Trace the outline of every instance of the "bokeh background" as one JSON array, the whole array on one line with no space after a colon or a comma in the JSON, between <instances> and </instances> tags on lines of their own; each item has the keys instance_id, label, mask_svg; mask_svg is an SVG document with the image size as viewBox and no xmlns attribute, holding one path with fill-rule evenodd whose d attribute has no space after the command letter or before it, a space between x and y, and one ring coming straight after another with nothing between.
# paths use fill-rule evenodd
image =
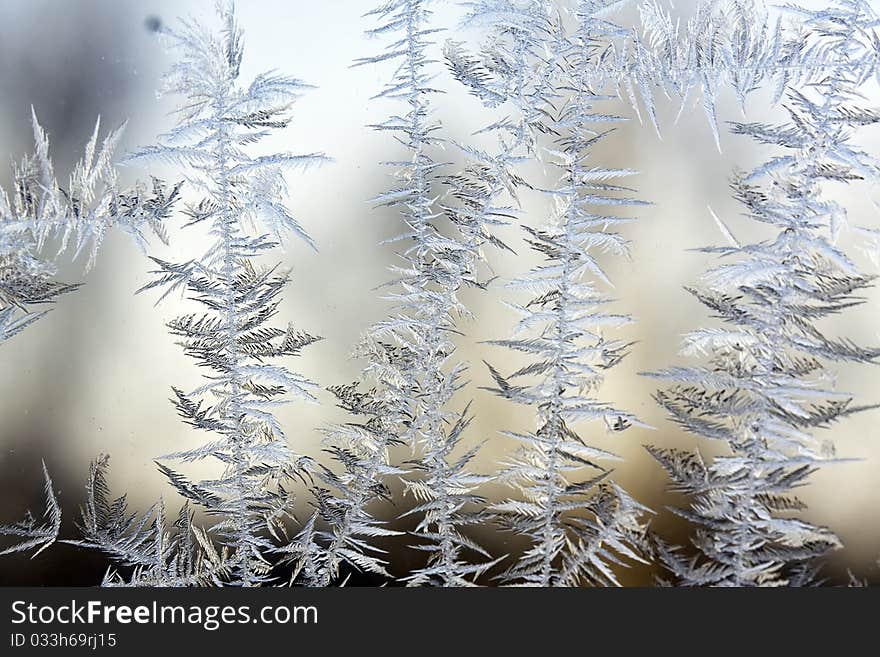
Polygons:
<instances>
[{"instance_id":1,"label":"bokeh background","mask_svg":"<svg viewBox=\"0 0 880 657\"><path fill-rule=\"evenodd\" d=\"M172 509L178 500L152 462L156 456L197 444L199 437L179 420L169 400L171 386L197 386L200 374L165 331L164 323L190 305L173 295L156 308L156 295L132 295L149 277L149 261L122 235L110 235L94 269L84 275L82 263L61 262L63 280L85 282L84 288L63 298L51 314L0 348L0 522L16 521L26 508L41 511L40 459L46 459L65 511L65 536L72 537L89 462L102 451L111 455L111 484L135 508L144 508L163 495ZM324 151L335 159L334 164L290 178L290 204L320 246L317 255L298 243L287 245L282 258L294 275L281 312L300 328L325 337L292 365L323 386L355 381L362 365L348 357L360 334L388 310L375 287L385 280L392 253L376 244L397 230L395 214L376 210L366 201L389 186L388 171L376 165L399 150L387 136L364 128L397 108L384 101L369 101L392 71L384 65L351 68L352 61L385 46L362 35L373 0L249 0L239 2L238 15L245 32L244 76L274 68L319 86L296 106L294 124L265 145L276 150ZM641 198L653 202L626 231L633 244L631 260L607 260L619 308L639 320L624 336L638 343L609 379L602 393L656 428L652 431L635 429L612 436L598 432L590 439L624 457L615 476L636 498L657 511L652 527L669 540L686 541L687 528L663 508L680 500L665 491L668 480L641 445L694 447L696 440L669 423L651 399L654 382L637 374L677 363L681 333L707 323L706 312L681 286L696 282L710 259L689 249L723 241L707 207L711 207L743 241L757 236L727 192L730 171L759 163L769 153L745 139L724 133L719 154L699 104L691 103L675 123L676 103L660 103L662 138L635 120L606 142L597 155L605 166L635 168L643 173L634 181ZM51 137L57 173L70 170L99 115L106 129L129 121L120 152L148 144L172 125L173 99L156 97L163 70L174 60L147 26L187 13L213 20L211 0L0 0L0 151L16 159L31 149L30 105ZM810 506L805 516L838 532L846 547L834 554L827 571L830 581L846 582L848 572L877 583L880 552L880 410L851 418L826 431L841 456L859 459L819 472L799 494ZM501 303L509 296L499 283L486 293L465 293L475 315L459 345L459 357L474 363L461 403L473 398L476 417L465 442L487 441L473 467L490 472L511 446L497 431L533 425L533 415L479 389L490 383L481 359L510 364L509 355L480 342L506 336L515 318ZM0 584L94 584L109 564L99 554L57 545L33 560L18 555L0 559ZM496 116L462 91L438 64L436 114L449 141L464 141ZM278 414L296 450L320 457L320 428L340 418L329 393L320 392L320 405L290 404ZM880 292L872 291L867 303L826 328L865 343L880 342ZM866 404L880 402L880 367L839 367L838 384ZM519 255L489 253L490 265L502 283L534 263L515 226L499 231ZM877 225L880 217L867 186L831 189L849 207L851 225ZM172 223L172 245L150 252L158 257L188 259L204 251L199 234L178 231ZM435 24L449 30L439 38L474 39L456 28L461 11L453 2L435 2ZM522 547L488 527L479 539L496 555ZM549 210L541 199L526 199L522 222L538 226ZM174 182L174 170L130 168L122 174L129 183L155 173ZM764 95L756 94L748 108L750 120L772 120ZM403 573L418 556L397 542L390 558ZM841 239L869 271L873 263L859 252L858 235L848 230ZM650 583L650 567L636 567L622 576L630 584ZM731 97L718 104L721 121L743 117ZM880 155L880 133L864 131L864 145ZM379 513L391 519L412 501L401 500L396 508L379 508ZM678 1L674 10L686 16L694 7ZM699 448L710 455L717 447L701 441ZM9 168L3 168L0 184L9 185ZM448 160L459 158L450 145Z\"/></svg>"}]
</instances>

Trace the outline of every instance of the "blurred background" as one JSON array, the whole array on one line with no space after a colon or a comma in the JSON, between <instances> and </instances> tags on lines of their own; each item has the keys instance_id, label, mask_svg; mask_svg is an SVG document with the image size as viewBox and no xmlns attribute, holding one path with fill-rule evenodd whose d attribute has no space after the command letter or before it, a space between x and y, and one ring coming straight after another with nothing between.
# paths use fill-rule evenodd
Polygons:
<instances>
[{"instance_id":1,"label":"blurred background","mask_svg":"<svg viewBox=\"0 0 880 657\"><path fill-rule=\"evenodd\" d=\"M83 289L62 298L50 315L0 347L0 523L17 521L26 508L42 513L40 458L46 460L65 512L65 537L73 537L89 463L99 453L110 453L113 492L127 495L132 508L144 508L163 495L172 508L179 502L152 462L159 455L196 445L201 438L180 421L168 400L171 384L186 389L198 385L200 374L166 331L163 323L191 306L173 295L154 307L158 295L132 293L149 279L150 262L122 235L112 234L106 242L94 269L83 275L83 262L61 262L62 280L84 282ZM376 164L400 150L388 136L364 128L399 108L385 101L369 101L393 71L384 65L349 68L355 58L378 52L386 44L363 37L373 0L293 1L253 0L238 3L238 15L245 32L244 77L271 68L318 85L297 104L293 125L264 144L269 149L299 152L324 151L336 160L329 166L290 177L290 205L320 246L317 255L298 243L287 244L282 257L294 274L281 313L302 329L325 337L291 364L323 387L357 380L361 364L348 357L360 334L388 310L375 287L386 280L392 253L375 245L399 228L395 214L372 209L366 200L387 189L389 172ZM660 104L662 139L635 120L606 141L597 155L604 166L635 168L643 173L631 182L652 203L625 232L633 242L631 259L604 262L616 286L617 310L633 314L638 322L622 336L638 343L608 380L602 394L656 428L607 435L598 430L590 440L625 457L614 476L635 498L657 511L651 525L667 540L686 542L688 529L664 508L683 501L665 491L667 478L641 445L694 447L698 441L669 423L650 397L655 384L637 373L684 362L677 354L682 333L707 323L707 313L681 286L695 283L711 261L690 249L723 241L708 209L709 205L742 241L756 236L726 187L733 167L749 168L768 155L745 138L722 133L722 153L718 152L700 105L691 103L676 124L676 103ZM150 143L173 124L174 98L157 98L162 71L174 60L149 28L189 13L213 21L211 0L0 0L0 151L13 160L32 149L30 105L49 134L59 177L76 162L99 114L105 130L129 121L120 153ZM799 495L809 506L806 518L834 529L846 545L833 556L826 574L832 582L846 582L847 572L880 583L877 560L880 555L880 410L847 419L826 432L841 456L859 459L821 471ZM459 344L459 357L474 364L460 404L473 398L476 417L465 443L488 440L473 467L490 473L511 446L497 431L532 426L534 415L479 389L491 383L481 359L509 365L509 355L480 341L507 336L516 318L501 303L509 297L500 283L528 269L535 260L523 245L519 229L512 225L499 233L519 254L488 254L499 283L485 293L465 293L475 315ZM97 584L108 564L99 554L57 545L33 560L22 555L0 558L0 584ZM470 134L498 117L462 91L438 64L436 114L449 141L472 141ZM319 457L321 427L341 418L329 393L320 392L320 405L289 404L278 413L295 450ZM880 292L874 290L866 304L825 328L866 344L880 342ZM880 367L838 367L838 385L864 403L880 403ZM876 225L879 217L868 187L833 188L831 192L849 207L851 225ZM205 250L196 232L180 231L181 221L171 223L172 245L150 251L163 259L190 259ZM435 2L435 22L458 40L479 37L455 30L461 11L453 2ZM478 539L493 553L502 554L522 547L487 527ZM122 174L128 183L157 174L172 182L180 178L173 170L128 168ZM539 199L529 199L522 221L538 227L549 210ZM420 556L397 542L391 560L402 573ZM858 236L849 230L841 239L867 270L873 271L871 261L858 252ZM773 118L759 93L748 107L750 121ZM650 567L636 567L622 575L626 584L650 583ZM732 97L719 104L721 121L743 117ZM880 134L864 130L864 146L880 154ZM389 519L412 502L399 497L398 507L378 510ZM693 6L676 1L676 11L686 16ZM2 168L0 185L9 186L10 169ZM702 441L698 447L709 455L717 448ZM448 160L459 158L450 146Z\"/></svg>"}]
</instances>

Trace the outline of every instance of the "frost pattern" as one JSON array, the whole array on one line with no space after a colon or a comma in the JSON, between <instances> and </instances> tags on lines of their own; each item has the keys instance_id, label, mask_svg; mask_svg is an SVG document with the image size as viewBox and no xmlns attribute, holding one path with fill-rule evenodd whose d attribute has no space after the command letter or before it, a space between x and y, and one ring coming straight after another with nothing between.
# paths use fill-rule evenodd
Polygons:
<instances>
[{"instance_id":1,"label":"frost pattern","mask_svg":"<svg viewBox=\"0 0 880 657\"><path fill-rule=\"evenodd\" d=\"M118 227L129 233L141 248L145 249L147 228L166 242L163 222L169 214L178 194L178 188L167 189L161 181L154 179L152 194L143 186L124 192L119 190L113 159L123 128L110 132L99 145L100 120L96 124L83 156L75 166L65 188L57 180L49 153L49 140L32 109L32 122L35 147L33 155L25 158L14 168L12 194L0 189L0 342L9 339L45 315L49 310L39 310L52 304L62 295L75 290L79 285L56 281L56 261L62 254L71 253L74 258L84 255L87 259L86 270L94 265L99 249L109 228Z\"/></svg>"},{"instance_id":2,"label":"frost pattern","mask_svg":"<svg viewBox=\"0 0 880 657\"><path fill-rule=\"evenodd\" d=\"M769 86L790 117L784 124L732 123L732 130L783 152L749 173L736 173L731 186L751 218L779 230L775 240L743 245L723 219L711 214L729 245L703 249L719 259L693 294L725 324L685 335L684 355L709 358L706 367L675 367L649 375L669 383L655 398L674 420L692 433L726 443L730 453L707 462L697 453L648 448L693 504L676 512L696 526L695 554L657 539L655 555L679 585L801 585L813 583L823 555L841 544L832 531L793 517L804 505L791 493L818 467L838 459L814 431L865 408L834 388L830 361L876 362L880 350L824 335L815 322L862 303L858 293L872 282L836 244L847 212L824 195L827 182L876 181L878 164L850 141L857 128L880 122L880 113L865 106L860 91L873 77L880 83L880 21L867 0L834 0L819 11L787 5L776 13L755 0L704 0L684 25L657 0L639 4L640 29L624 29L611 18L628 0L473 0L465 22L490 28L488 37L476 55L450 39L443 50L448 70L488 107L512 111L483 129L498 141L490 151L456 143L467 164L452 174L434 157L445 145L431 114L434 34L428 0L389 0L368 14L380 23L369 34L393 39L383 53L357 61L360 66L394 61L398 69L378 97L400 102L408 110L372 127L393 134L407 152L393 166L396 184L375 203L396 209L406 228L395 238L401 263L386 288L395 308L388 319L371 328L360 347L367 383L330 387L340 407L357 419L325 430L333 468L294 455L272 411L290 395L310 400L313 383L270 359L295 355L318 338L292 328L270 326L289 276L262 261L288 234L315 245L285 204L284 169L323 163L322 153L249 156L249 146L288 123L288 108L308 85L272 72L241 83L242 36L231 7L219 6L223 28L219 36L192 19L165 33L182 57L167 76L167 91L185 98L174 130L132 157L180 165L200 199L185 208L190 224L206 225L213 241L207 253L182 264L153 259L159 269L145 289L183 290L207 310L168 323L186 351L211 373L194 392L173 388L174 403L187 424L220 437L164 458L190 462L214 458L223 472L216 478L196 482L161 463L158 467L188 502L170 525L162 501L142 513L130 513L124 496L111 500L104 455L92 464L77 539L60 539L61 509L44 463L45 516L0 527L15 542L0 554L44 550L56 541L104 551L113 562L104 586L260 585L274 581L276 565L292 564L290 583L324 586L345 583L343 566L391 577L379 540L399 536L367 510L373 500L390 498L389 477L400 477L417 502L416 548L429 553L428 564L403 577L410 585L470 586L498 562L467 536L467 527L495 520L532 541L499 578L510 585L617 585L613 566L646 558L644 508L610 479L612 454L593 446L575 424L590 421L612 433L644 424L600 397L603 374L623 359L631 345L610 335L633 318L609 310L601 255L627 256L620 208L642 205L620 181L637 173L592 163L592 147L624 120L615 112L599 112L606 102L624 100L660 130L654 99L660 94L685 102L697 91L720 149L716 99L731 88L744 108L751 93ZM35 154L16 167L13 194L0 193L0 342L46 314L37 309L77 286L55 281L54 259L68 250L93 262L108 227L121 226L142 245L147 227L165 241L164 224L180 192L158 181L120 193L111 161L120 130L98 144L99 124L65 189L55 179L45 134L34 117ZM519 195L537 190L555 201L551 224L526 230L526 241L546 262L509 285L530 294L514 336L493 344L527 354L531 362L509 375L489 365L495 393L538 411L535 431L505 433L521 445L497 475L474 475L467 468L477 449L455 455L473 416L452 406L468 367L452 360L460 320L470 315L458 295L465 286L484 288L483 247L508 248L492 231L519 216ZM287 534L294 479L311 484L316 510L291 539ZM550 189L537 189L517 173L520 164L537 160L559 175ZM477 489L491 480L511 484L516 494L488 509ZM392 465L388 450L400 444L413 449L415 461ZM206 530L194 524L190 502L216 521ZM876 229L862 228L868 242L878 240Z\"/></svg>"},{"instance_id":3,"label":"frost pattern","mask_svg":"<svg viewBox=\"0 0 880 657\"><path fill-rule=\"evenodd\" d=\"M44 461L42 465L44 480L44 494L46 507L44 513L45 522L40 525L30 511L26 512L24 519L11 525L0 525L0 535L20 539L15 543L0 551L0 556L33 550L32 559L58 540L61 524L62 513L53 487L53 483Z\"/></svg>"},{"instance_id":4,"label":"frost pattern","mask_svg":"<svg viewBox=\"0 0 880 657\"><path fill-rule=\"evenodd\" d=\"M406 513L420 518L414 534L421 540L414 548L428 552L429 562L403 578L409 585L469 586L494 563L484 550L465 535L463 528L484 522L483 500L475 490L490 477L470 473L466 467L476 451L453 455L471 419L467 408L458 412L449 408L467 367L462 363L450 363L457 320L469 314L457 295L465 285L482 285L476 274L480 246L492 240L487 229L495 222L491 200L482 190L469 188L467 171L459 176L441 176L431 151L442 143L436 134L440 126L431 118L430 100L432 93L429 51L436 28L428 27L431 13L425 0L390 0L368 14L380 23L367 34L395 39L381 54L357 60L357 66L397 61L397 70L377 98L401 102L408 110L372 127L394 134L407 151L402 159L384 163L394 168L395 187L373 200L378 206L398 209L405 230L390 241L402 245L398 253L403 264L392 268L395 279L387 284L386 298L393 303L392 316L369 329L358 351L369 361L363 376L377 385L364 394L351 385L333 389L342 407L366 420L329 429L331 452L346 470L342 478L325 469L322 480L331 487L318 489L319 509L334 529L320 536L331 544L322 554L320 585L336 579L341 561L363 570L387 575L380 553L370 542L370 538L395 534L367 513L364 505L375 496L386 496L385 477L404 475L407 471L388 463L388 449L397 443L411 446L416 458L403 482L418 504ZM448 203L435 200L444 182L451 186ZM486 559L474 564L464 556L467 551ZM453 234L443 230L442 217L451 220Z\"/></svg>"},{"instance_id":5,"label":"frost pattern","mask_svg":"<svg viewBox=\"0 0 880 657\"><path fill-rule=\"evenodd\" d=\"M163 137L161 145L144 148L132 156L132 161L161 160L184 168L188 185L202 196L186 209L189 225L208 224L212 241L206 253L186 263L171 263L155 258L157 277L142 289L162 286L168 292L183 288L206 312L178 317L167 324L172 334L179 338L185 352L207 370L206 383L191 392L173 388L175 406L186 423L217 437L201 445L162 457L188 463L211 459L223 469L217 478L195 481L161 463L159 467L180 495L216 519L209 530L230 553L224 563L233 584L250 586L266 582L270 574L277 539L286 544L283 534L293 497L284 484L305 477L306 460L294 455L273 412L289 395L313 401L311 381L272 360L297 355L317 338L290 325L272 326L289 275L275 266L265 266L259 259L290 234L311 245L311 240L284 203L286 169L311 167L327 160L321 153L250 156L248 147L289 123L288 108L308 86L299 80L274 73L261 73L249 82L241 82L242 36L231 6L218 8L223 27L218 35L192 20L182 20L179 29L164 33L181 57L167 75L165 91L183 97L176 127Z\"/></svg>"},{"instance_id":6,"label":"frost pattern","mask_svg":"<svg viewBox=\"0 0 880 657\"><path fill-rule=\"evenodd\" d=\"M551 3L472 2L469 21L491 23L496 29L480 55L468 56L453 48L449 53L453 73L486 103L505 99L516 109L519 120L504 123L523 151L546 162L557 173L555 185L544 191L554 201L555 211L551 225L538 229L525 227L527 245L544 257L545 263L507 286L531 297L525 305L510 304L522 317L512 337L491 343L529 355L529 364L505 376L489 365L497 395L537 409L538 425L534 433L504 432L521 446L503 467L498 478L512 485L519 495L492 506L504 527L529 538L531 545L501 576L504 582L537 586L610 585L618 582L610 566L624 557L639 560L644 530L640 516L647 510L607 479L610 471L599 462L617 457L593 446L571 427L577 422L596 421L612 433L640 424L636 418L596 397L605 371L622 360L630 345L604 335L630 322L631 317L603 310L609 300L596 286L610 284L596 258L599 253L627 256L627 242L613 229L627 219L612 215L616 208L643 205L615 181L636 173L597 167L590 162L591 149L622 117L597 111L596 105L609 100L589 72L608 52L608 43L626 33L606 18L614 3L581 2L575 11L576 25L571 31L554 14ZM585 468L593 471L586 480L579 476ZM552 144L542 143L542 135L550 135Z\"/></svg>"},{"instance_id":7,"label":"frost pattern","mask_svg":"<svg viewBox=\"0 0 880 657\"><path fill-rule=\"evenodd\" d=\"M785 93L788 121L781 124L733 123L733 132L779 148L782 153L750 172L735 174L731 186L749 218L777 229L774 240L741 245L727 227L723 228L730 245L703 249L721 260L706 274L703 288L688 290L724 324L723 328L699 329L684 337L684 354L709 357L708 367L675 367L651 375L671 384L655 396L673 420L691 433L726 444L730 452L706 462L699 454L653 447L650 451L671 476L674 489L694 497L690 507L676 512L698 528L692 540L699 554L691 558L682 550L660 543L659 555L677 583L685 585L803 585L814 581L820 557L841 544L832 531L792 516L805 505L791 492L819 467L835 461L835 448L815 431L863 409L846 393L836 391L828 362L876 362L880 349L860 347L846 338L830 338L816 325L819 320L863 303L857 294L872 282L835 243L847 210L824 193L828 182L849 183L877 177L877 163L850 140L857 128L880 122L880 113L864 106L860 88L868 77L861 63L875 54L877 17L866 1L838 0L817 11L791 8L803 26L803 49L834 65L837 74L825 75L808 85L790 85Z\"/></svg>"}]
</instances>

